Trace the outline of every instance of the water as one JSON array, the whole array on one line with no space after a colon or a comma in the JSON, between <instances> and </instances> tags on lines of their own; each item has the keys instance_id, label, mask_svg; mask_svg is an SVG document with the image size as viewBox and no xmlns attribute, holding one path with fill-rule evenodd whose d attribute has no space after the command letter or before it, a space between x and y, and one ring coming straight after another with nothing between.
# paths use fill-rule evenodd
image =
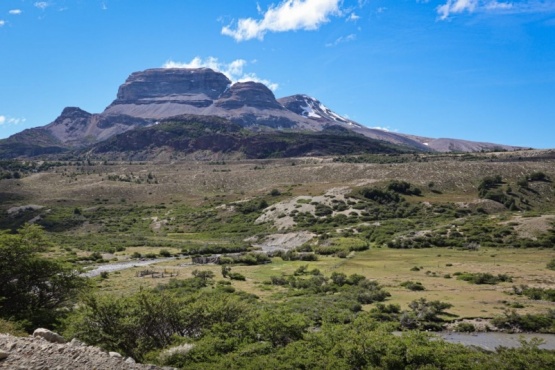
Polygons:
<instances>
[{"instance_id":1,"label":"water","mask_svg":"<svg viewBox=\"0 0 555 370\"><path fill-rule=\"evenodd\" d=\"M170 258L162 258L149 260L133 261L120 262L109 264L102 265L98 266L93 269L81 274L81 276L88 277L92 277L99 276L103 272L112 272L135 267L147 266L156 263L172 260L175 259L172 257Z\"/></svg>"},{"instance_id":2,"label":"water","mask_svg":"<svg viewBox=\"0 0 555 370\"><path fill-rule=\"evenodd\" d=\"M533 338L537 338L543 340L544 344L540 345L539 348L551 350L555 350L555 335L551 334L514 334L493 332L479 333L464 333L444 332L434 333L434 334L451 343L457 343L469 346L469 345L480 347L487 350L494 351L497 347L516 348L521 347L520 339L523 339L529 341Z\"/></svg>"}]
</instances>

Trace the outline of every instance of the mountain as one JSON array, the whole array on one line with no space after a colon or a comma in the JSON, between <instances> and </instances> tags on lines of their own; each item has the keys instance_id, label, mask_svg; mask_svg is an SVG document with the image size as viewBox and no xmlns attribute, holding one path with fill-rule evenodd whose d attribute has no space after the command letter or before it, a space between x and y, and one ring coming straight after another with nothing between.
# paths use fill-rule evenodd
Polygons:
<instances>
[{"instance_id":1,"label":"mountain","mask_svg":"<svg viewBox=\"0 0 555 370\"><path fill-rule=\"evenodd\" d=\"M382 141L372 139L337 126L331 126L319 131L304 131L298 132L278 130L256 132L245 128L224 118L213 116L185 115L161 120L157 124L128 131L96 144L86 149L86 156L95 158L151 160L170 155L187 155L195 153L213 153L236 154L248 159L254 159L307 156L338 155L373 153L402 153L407 151L405 147L401 147Z\"/></svg>"},{"instance_id":2,"label":"mountain","mask_svg":"<svg viewBox=\"0 0 555 370\"><path fill-rule=\"evenodd\" d=\"M118 90L117 97L102 113L92 114L75 107L66 107L58 118L46 126L26 130L0 142L0 155L7 158L59 153L71 150L84 150L118 135L141 128L147 128L172 117L182 116L219 117L254 132L266 132L285 131L297 133L320 132L334 128L342 128L368 138L406 147L408 150L427 151L469 151L498 149L511 150L520 148L487 143L477 143L453 139L433 139L372 129L337 114L312 97L304 95L297 95L276 99L272 91L263 84L255 82L232 83L225 75L207 68L191 69L162 69L158 68L132 73Z\"/></svg>"}]
</instances>

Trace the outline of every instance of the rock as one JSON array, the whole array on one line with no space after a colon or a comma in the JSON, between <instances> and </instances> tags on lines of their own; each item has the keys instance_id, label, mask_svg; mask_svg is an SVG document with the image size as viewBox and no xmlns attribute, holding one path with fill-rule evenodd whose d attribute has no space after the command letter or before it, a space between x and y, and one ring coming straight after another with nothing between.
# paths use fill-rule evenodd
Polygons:
<instances>
[{"instance_id":1,"label":"rock","mask_svg":"<svg viewBox=\"0 0 555 370\"><path fill-rule=\"evenodd\" d=\"M260 109L265 109L286 110L283 106L277 102L274 95L271 90L262 83L251 82L234 83L229 90L227 90L216 103L217 106L228 109L236 109L244 107L242 106L252 107Z\"/></svg>"},{"instance_id":2,"label":"rock","mask_svg":"<svg viewBox=\"0 0 555 370\"><path fill-rule=\"evenodd\" d=\"M84 344L84 343L75 338L74 338L70 341L69 345L73 347L83 346Z\"/></svg>"},{"instance_id":3,"label":"rock","mask_svg":"<svg viewBox=\"0 0 555 370\"><path fill-rule=\"evenodd\" d=\"M9 352L4 351L0 350L0 361L5 359L8 358L9 354Z\"/></svg>"},{"instance_id":4,"label":"rock","mask_svg":"<svg viewBox=\"0 0 555 370\"><path fill-rule=\"evenodd\" d=\"M177 68L158 68L132 73L118 91L116 103L121 102L134 102L141 100L180 95L204 95L210 99L216 99L227 89L231 82L225 75L208 68L195 69Z\"/></svg>"},{"instance_id":5,"label":"rock","mask_svg":"<svg viewBox=\"0 0 555 370\"><path fill-rule=\"evenodd\" d=\"M126 357L125 363L128 363L133 364L137 362L133 359L134 358L129 357L127 359Z\"/></svg>"},{"instance_id":6,"label":"rock","mask_svg":"<svg viewBox=\"0 0 555 370\"><path fill-rule=\"evenodd\" d=\"M116 352L109 352L109 356L115 358L122 358L122 355Z\"/></svg>"},{"instance_id":7,"label":"rock","mask_svg":"<svg viewBox=\"0 0 555 370\"><path fill-rule=\"evenodd\" d=\"M58 334L47 329L41 328L37 329L33 332L33 337L40 337L51 343L64 343L66 342L62 336Z\"/></svg>"}]
</instances>

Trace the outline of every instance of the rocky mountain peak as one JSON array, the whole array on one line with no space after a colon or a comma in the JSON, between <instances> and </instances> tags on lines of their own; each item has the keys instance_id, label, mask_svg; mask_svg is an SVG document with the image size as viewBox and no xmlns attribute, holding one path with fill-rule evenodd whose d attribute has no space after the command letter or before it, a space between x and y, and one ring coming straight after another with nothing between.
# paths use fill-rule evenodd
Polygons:
<instances>
[{"instance_id":1,"label":"rocky mountain peak","mask_svg":"<svg viewBox=\"0 0 555 370\"><path fill-rule=\"evenodd\" d=\"M287 109L295 113L308 118L321 121L323 120L331 123L344 124L357 127L361 127L360 125L353 122L348 119L337 114L323 104L318 100L307 95L301 94L290 96L279 99L278 102L284 106Z\"/></svg>"},{"instance_id":2,"label":"rocky mountain peak","mask_svg":"<svg viewBox=\"0 0 555 370\"><path fill-rule=\"evenodd\" d=\"M158 68L132 73L124 84L120 86L117 96L117 102L131 102L143 99L153 99L161 97L180 95L197 95L202 94L211 99L217 99L229 86L231 82L225 75L208 68L193 69L179 68Z\"/></svg>"},{"instance_id":3,"label":"rocky mountain peak","mask_svg":"<svg viewBox=\"0 0 555 370\"><path fill-rule=\"evenodd\" d=\"M77 119L88 119L92 114L85 111L80 108L76 107L68 107L64 108L61 114L57 119L57 121L59 120L72 119L70 120Z\"/></svg>"},{"instance_id":4,"label":"rocky mountain peak","mask_svg":"<svg viewBox=\"0 0 555 370\"><path fill-rule=\"evenodd\" d=\"M284 108L277 102L275 97L271 90L262 83L249 81L247 82L239 82L234 84L222 94L216 105L219 107L227 109L236 109L244 106L257 108L258 109L272 109L283 110Z\"/></svg>"}]
</instances>

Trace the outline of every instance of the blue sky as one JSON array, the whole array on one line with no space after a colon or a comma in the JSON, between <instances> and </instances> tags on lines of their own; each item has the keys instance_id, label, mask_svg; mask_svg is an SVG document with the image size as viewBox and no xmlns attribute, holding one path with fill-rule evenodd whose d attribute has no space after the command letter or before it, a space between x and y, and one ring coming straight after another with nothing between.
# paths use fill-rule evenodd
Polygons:
<instances>
[{"instance_id":1,"label":"blue sky","mask_svg":"<svg viewBox=\"0 0 555 370\"><path fill-rule=\"evenodd\" d=\"M449 137L541 148L555 148L555 1L529 0L342 0L103 0L0 0L0 139L30 127L42 126L54 120L66 106L78 106L92 113L102 112L115 97L118 87L132 72L162 66L210 66L226 73L234 80L253 79L269 84L277 97L301 93L313 96L338 113L367 126L431 137Z\"/></svg>"}]
</instances>

